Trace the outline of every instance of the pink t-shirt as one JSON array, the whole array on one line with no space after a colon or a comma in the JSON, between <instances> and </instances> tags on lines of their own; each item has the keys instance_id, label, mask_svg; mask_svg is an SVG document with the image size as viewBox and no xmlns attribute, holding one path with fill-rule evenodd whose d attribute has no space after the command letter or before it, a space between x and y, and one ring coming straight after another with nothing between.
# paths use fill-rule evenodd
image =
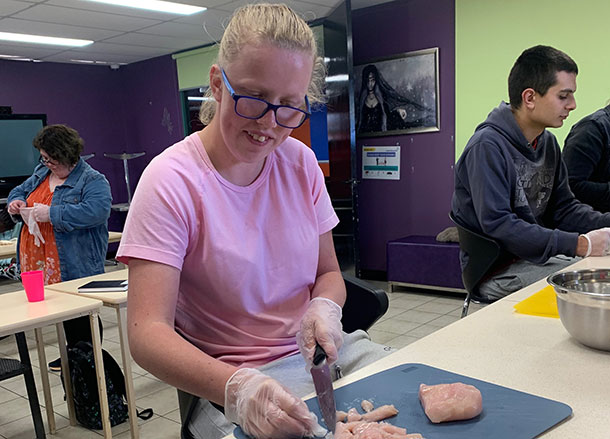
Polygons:
<instances>
[{"instance_id":1,"label":"pink t-shirt","mask_svg":"<svg viewBox=\"0 0 610 439\"><path fill-rule=\"evenodd\" d=\"M192 343L213 357L234 365L257 366L298 352L295 336L308 303L316 276L319 248L319 236L331 230L338 222L325 187L324 178L311 149L290 137L268 157L260 176L248 187L237 186L227 181L214 169L198 135L194 133L155 157L143 173L132 201L117 256L120 261L127 263L130 257L155 261L181 269L175 324L176 330ZM164 294L153 290L150 294Z\"/></svg>"}]
</instances>

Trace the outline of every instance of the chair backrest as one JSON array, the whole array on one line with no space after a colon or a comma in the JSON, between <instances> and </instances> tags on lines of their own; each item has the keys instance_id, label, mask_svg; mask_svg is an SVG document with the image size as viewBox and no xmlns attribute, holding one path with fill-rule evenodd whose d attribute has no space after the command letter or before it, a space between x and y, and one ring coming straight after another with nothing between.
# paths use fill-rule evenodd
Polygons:
<instances>
[{"instance_id":1,"label":"chair backrest","mask_svg":"<svg viewBox=\"0 0 610 439\"><path fill-rule=\"evenodd\" d=\"M478 297L478 287L481 282L499 260L502 253L500 245L495 240L470 230L459 223L452 212L450 212L450 218L456 225L458 230L459 244L460 248L467 256L467 263L462 269L462 280L467 291L474 297Z\"/></svg>"},{"instance_id":2,"label":"chair backrest","mask_svg":"<svg viewBox=\"0 0 610 439\"><path fill-rule=\"evenodd\" d=\"M380 318L386 313L389 305L387 294L384 290L375 288L370 283L343 272L343 277L345 282L347 293L346 301L343 307L343 315L342 319L343 329L346 333L350 333L358 329L367 330Z\"/></svg>"}]
</instances>

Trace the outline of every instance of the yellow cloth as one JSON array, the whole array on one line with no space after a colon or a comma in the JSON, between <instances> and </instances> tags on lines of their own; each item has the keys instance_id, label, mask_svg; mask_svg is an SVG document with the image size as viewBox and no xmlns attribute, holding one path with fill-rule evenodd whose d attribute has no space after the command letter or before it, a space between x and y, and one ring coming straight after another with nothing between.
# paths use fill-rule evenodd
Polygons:
<instances>
[{"instance_id":1,"label":"yellow cloth","mask_svg":"<svg viewBox=\"0 0 610 439\"><path fill-rule=\"evenodd\" d=\"M526 299L514 305L516 312L529 315L559 318L555 291L553 287L549 285Z\"/></svg>"}]
</instances>

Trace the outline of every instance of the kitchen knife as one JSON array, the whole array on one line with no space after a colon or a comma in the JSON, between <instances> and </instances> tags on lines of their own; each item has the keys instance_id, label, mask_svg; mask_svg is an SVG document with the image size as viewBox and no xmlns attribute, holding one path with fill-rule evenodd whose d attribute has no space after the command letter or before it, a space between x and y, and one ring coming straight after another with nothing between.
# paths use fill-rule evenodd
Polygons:
<instances>
[{"instance_id":1,"label":"kitchen knife","mask_svg":"<svg viewBox=\"0 0 610 439\"><path fill-rule=\"evenodd\" d=\"M313 360L313 366L311 372L317 396L318 402L323 419L328 429L334 433L336 426L336 409L333 386L326 354L322 347L317 342Z\"/></svg>"}]
</instances>

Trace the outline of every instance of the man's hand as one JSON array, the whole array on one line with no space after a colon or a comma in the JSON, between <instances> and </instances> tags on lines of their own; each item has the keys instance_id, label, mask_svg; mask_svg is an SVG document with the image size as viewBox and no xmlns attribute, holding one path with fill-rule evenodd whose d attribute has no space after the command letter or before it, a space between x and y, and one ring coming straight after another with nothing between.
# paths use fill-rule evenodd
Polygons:
<instances>
[{"instance_id":1,"label":"man's hand","mask_svg":"<svg viewBox=\"0 0 610 439\"><path fill-rule=\"evenodd\" d=\"M588 233L579 236L578 244L576 254L578 256L586 257L591 256L603 256L609 254L610 250L610 228L603 228L588 232Z\"/></svg>"}]
</instances>

